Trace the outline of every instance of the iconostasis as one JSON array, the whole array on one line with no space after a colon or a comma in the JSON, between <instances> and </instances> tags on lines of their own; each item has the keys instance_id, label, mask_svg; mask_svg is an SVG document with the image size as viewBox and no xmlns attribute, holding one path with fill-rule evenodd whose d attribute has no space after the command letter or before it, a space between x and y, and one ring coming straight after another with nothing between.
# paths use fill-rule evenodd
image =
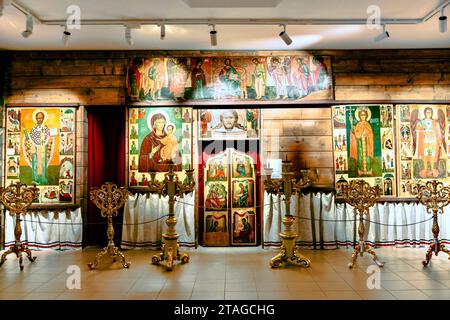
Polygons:
<instances>
[{"instance_id":1,"label":"iconostasis","mask_svg":"<svg viewBox=\"0 0 450 320\"><path fill-rule=\"evenodd\" d=\"M4 174L6 186L19 181L28 185L35 184L39 191L38 195L35 199L33 205L71 204L75 203L76 141L76 108L68 107L59 108L55 107L6 107L5 161L6 165Z\"/></svg>"},{"instance_id":2,"label":"iconostasis","mask_svg":"<svg viewBox=\"0 0 450 320\"><path fill-rule=\"evenodd\" d=\"M384 197L413 198L412 188L415 183L436 179L448 184L450 173L448 159L450 131L448 120L450 109L448 105L414 105L348 105L334 106L332 110L334 163L335 173L335 184L337 195L341 195L342 187L354 179L362 179L381 188Z\"/></svg>"},{"instance_id":3,"label":"iconostasis","mask_svg":"<svg viewBox=\"0 0 450 320\"><path fill-rule=\"evenodd\" d=\"M239 109L217 110L199 110L199 136L202 153L199 165L200 184L199 191L202 200L203 234L203 245L207 246L248 245L256 245L258 240L259 218L259 162L258 153L259 147L260 113L259 109Z\"/></svg>"},{"instance_id":4,"label":"iconostasis","mask_svg":"<svg viewBox=\"0 0 450 320\"><path fill-rule=\"evenodd\" d=\"M179 172L179 178L185 178L184 170L192 168L192 108L186 107L130 107L128 112L128 185L132 188L146 188L150 179L149 171L157 171L156 179L163 179L164 173L168 172L168 164L171 160L174 164L174 171Z\"/></svg>"}]
</instances>

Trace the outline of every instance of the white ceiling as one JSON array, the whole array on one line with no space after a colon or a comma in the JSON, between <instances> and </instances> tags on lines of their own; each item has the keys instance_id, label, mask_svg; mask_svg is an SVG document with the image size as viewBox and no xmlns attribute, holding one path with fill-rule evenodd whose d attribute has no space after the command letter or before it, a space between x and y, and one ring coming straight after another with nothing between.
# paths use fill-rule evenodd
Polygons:
<instances>
[{"instance_id":1,"label":"white ceiling","mask_svg":"<svg viewBox=\"0 0 450 320\"><path fill-rule=\"evenodd\" d=\"M25 27L25 16L9 5L0 19L0 48L14 50L137 50L144 49L204 50L285 50L320 49L367 49L406 48L450 48L450 28L445 34L438 31L438 14L424 23L416 25L389 25L388 30L392 37L376 44L372 39L381 31L368 29L365 25L313 26L288 26L287 30L294 42L288 47L277 35L282 29L278 26L253 26L219 25L215 27L218 32L218 46L210 47L209 32L210 28L206 25L167 25L165 40L159 40L159 26L143 26L138 30L132 30L134 45L129 47L124 38L124 28L120 26L82 26L81 30L73 30L68 47L62 45L61 37L63 28L58 26L34 25L33 34L25 40L21 35ZM190 8L184 0L49 0L44 1L28 0L18 1L43 20L66 20L66 7L75 4L81 6L81 19L367 19L368 15L366 11L369 5L379 5L383 19L420 19L444 1L436 0L281 0L275 8ZM450 5L446 10L446 15L450 17Z\"/></svg>"}]
</instances>

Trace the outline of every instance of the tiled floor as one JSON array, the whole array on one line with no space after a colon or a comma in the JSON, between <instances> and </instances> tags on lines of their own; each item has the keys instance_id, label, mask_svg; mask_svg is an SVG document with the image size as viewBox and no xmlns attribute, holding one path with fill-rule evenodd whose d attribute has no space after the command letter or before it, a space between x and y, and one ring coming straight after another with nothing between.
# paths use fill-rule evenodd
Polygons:
<instances>
[{"instance_id":1,"label":"tiled floor","mask_svg":"<svg viewBox=\"0 0 450 320\"><path fill-rule=\"evenodd\" d=\"M0 299L167 299L198 300L249 299L276 300L295 299L299 300L316 299L450 299L450 262L447 255L441 253L438 257L434 256L428 268L423 268L421 262L424 257L426 248L388 248L376 249L378 256L386 263L385 267L380 269L380 289L370 289L367 284L371 274L367 274L367 267L373 265L369 256L359 257L358 267L351 270L347 267L352 251L351 249L328 250L304 250L303 254L311 259L311 267L307 269L293 266L281 269L270 269L268 262L277 251L255 248L244 248L201 248L190 251L191 261L184 265L177 264L172 272L167 272L163 267L151 265L152 251L141 250L125 251L126 256L131 262L131 269L122 269L120 263L111 263L110 259L105 257L96 270L89 270L86 264L92 260L99 249L89 248L82 251L54 252L34 252L38 258L34 264L24 260L25 270L20 273L16 257L11 254L0 270ZM67 284L69 275L66 271L72 264L80 267L81 289L68 289Z\"/></svg>"}]
</instances>

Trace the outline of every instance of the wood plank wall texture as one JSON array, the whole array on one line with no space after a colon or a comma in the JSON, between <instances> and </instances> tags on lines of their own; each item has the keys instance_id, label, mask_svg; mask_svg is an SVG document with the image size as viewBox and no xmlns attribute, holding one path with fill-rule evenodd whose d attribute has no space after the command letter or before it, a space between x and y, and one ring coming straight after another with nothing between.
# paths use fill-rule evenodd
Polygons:
<instances>
[{"instance_id":1,"label":"wood plank wall texture","mask_svg":"<svg viewBox=\"0 0 450 320\"><path fill-rule=\"evenodd\" d=\"M84 105L112 106L125 104L125 84L126 66L129 58L138 55L150 55L150 52L82 51L84 52L9 52L5 96L8 103L77 103ZM326 50L311 52L315 54L331 56L335 90L335 101L402 101L450 101L450 49L428 49L426 50L360 50L342 51ZM281 133L279 150L274 150L269 142L272 138L269 130L265 130L263 156L270 156L274 152L279 151L281 156L293 160L296 168L304 165L318 167L320 179L317 186L333 188L333 170L331 124L331 104L316 106L299 101L299 105L289 105L294 109L284 110L264 110L264 128L277 128ZM295 51L267 52L206 52L180 51L162 52L152 51L151 55L180 55L189 56L240 55L295 54Z\"/></svg>"}]
</instances>

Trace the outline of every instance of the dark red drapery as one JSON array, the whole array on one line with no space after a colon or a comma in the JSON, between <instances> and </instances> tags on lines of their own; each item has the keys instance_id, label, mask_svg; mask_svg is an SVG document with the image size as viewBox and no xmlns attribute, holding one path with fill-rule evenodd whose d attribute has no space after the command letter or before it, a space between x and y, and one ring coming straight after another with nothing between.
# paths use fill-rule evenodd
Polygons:
<instances>
[{"instance_id":1,"label":"dark red drapery","mask_svg":"<svg viewBox=\"0 0 450 320\"><path fill-rule=\"evenodd\" d=\"M88 118L88 142L89 146L88 157L88 191L93 187L98 187L107 182L112 182L120 186L125 186L125 108L116 106L114 107L95 107L87 108ZM101 217L100 211L89 199L87 214L85 221L88 223L86 227L85 239L83 239L83 245L106 245L107 241L106 234L106 224L94 224L97 223L106 222L105 218ZM120 245L121 233L122 229L120 225L115 224L115 233L114 240L116 245ZM119 210L119 214L113 221L121 223L123 216L123 210Z\"/></svg>"}]
</instances>

